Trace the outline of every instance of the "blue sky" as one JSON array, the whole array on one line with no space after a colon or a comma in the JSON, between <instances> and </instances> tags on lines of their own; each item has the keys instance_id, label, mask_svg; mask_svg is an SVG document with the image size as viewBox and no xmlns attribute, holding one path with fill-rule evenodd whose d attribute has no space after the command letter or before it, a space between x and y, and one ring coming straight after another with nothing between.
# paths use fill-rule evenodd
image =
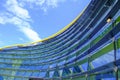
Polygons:
<instances>
[{"instance_id":1,"label":"blue sky","mask_svg":"<svg viewBox=\"0 0 120 80\"><path fill-rule=\"evenodd\" d=\"M60 30L72 21L85 7L86 6L87 6L90 1L90 0L53 0L1 0L0 3L0 47L6 46L8 45L25 43L30 42L37 41L45 38L52 35L53 34Z\"/></svg>"}]
</instances>

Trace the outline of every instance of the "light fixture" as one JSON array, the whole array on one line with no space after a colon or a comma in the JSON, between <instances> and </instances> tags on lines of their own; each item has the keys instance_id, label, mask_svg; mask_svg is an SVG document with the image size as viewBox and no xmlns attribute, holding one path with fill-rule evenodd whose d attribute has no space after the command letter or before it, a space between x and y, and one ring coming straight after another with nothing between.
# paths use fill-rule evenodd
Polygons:
<instances>
[{"instance_id":1,"label":"light fixture","mask_svg":"<svg viewBox=\"0 0 120 80\"><path fill-rule=\"evenodd\" d=\"M106 23L110 23L112 19L111 17L108 17L106 21L108 22Z\"/></svg>"}]
</instances>

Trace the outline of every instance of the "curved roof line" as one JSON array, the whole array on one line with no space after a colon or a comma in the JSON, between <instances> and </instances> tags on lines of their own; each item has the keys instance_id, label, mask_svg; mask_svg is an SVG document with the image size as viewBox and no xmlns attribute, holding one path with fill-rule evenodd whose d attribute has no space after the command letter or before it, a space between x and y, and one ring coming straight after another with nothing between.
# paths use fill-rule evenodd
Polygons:
<instances>
[{"instance_id":1,"label":"curved roof line","mask_svg":"<svg viewBox=\"0 0 120 80\"><path fill-rule=\"evenodd\" d=\"M16 46L21 47L22 47L36 44L42 42L43 42L52 38L53 38L62 33L74 24L81 16L84 12L88 6L89 4L82 10L82 11L75 19L62 29L57 32L54 34L48 37L41 40L36 41L34 42L30 42L22 44L16 44L8 46L7 46L0 48L0 50L2 50L6 48L18 47Z\"/></svg>"},{"instance_id":2,"label":"curved roof line","mask_svg":"<svg viewBox=\"0 0 120 80\"><path fill-rule=\"evenodd\" d=\"M66 26L65 27L54 34L40 41L42 42L47 40L53 38L62 33L74 24L80 17L84 12L86 8L86 6L81 13L71 22Z\"/></svg>"}]
</instances>

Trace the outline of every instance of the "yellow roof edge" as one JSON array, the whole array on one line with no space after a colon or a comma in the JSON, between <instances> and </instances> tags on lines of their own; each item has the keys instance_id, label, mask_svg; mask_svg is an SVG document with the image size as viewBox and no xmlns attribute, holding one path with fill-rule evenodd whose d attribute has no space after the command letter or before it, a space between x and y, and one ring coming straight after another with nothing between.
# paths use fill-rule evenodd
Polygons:
<instances>
[{"instance_id":1,"label":"yellow roof edge","mask_svg":"<svg viewBox=\"0 0 120 80\"><path fill-rule=\"evenodd\" d=\"M42 40L42 42L43 42L56 36L62 33L70 27L72 26L70 25L73 25L79 18L84 12L85 11L87 7L85 7L81 13L70 23L62 29L57 32L54 34Z\"/></svg>"},{"instance_id":2,"label":"yellow roof edge","mask_svg":"<svg viewBox=\"0 0 120 80\"><path fill-rule=\"evenodd\" d=\"M1 48L0 49L1 50L2 50L6 48L19 47L23 47L28 46L33 44L33 45L43 41L40 40L38 41L25 43L23 44L15 44L7 46L5 46Z\"/></svg>"},{"instance_id":3,"label":"yellow roof edge","mask_svg":"<svg viewBox=\"0 0 120 80\"><path fill-rule=\"evenodd\" d=\"M73 25L79 18L84 12L85 11L87 7L85 7L81 13L70 23L62 29L54 34L44 39L38 41L25 43L26 44L16 44L8 46L7 46L0 48L0 50L2 50L6 48L19 47L23 47L28 46L34 44L36 44L40 42L43 42L52 38L53 38L58 35L62 33L70 27L72 26L70 25Z\"/></svg>"}]
</instances>

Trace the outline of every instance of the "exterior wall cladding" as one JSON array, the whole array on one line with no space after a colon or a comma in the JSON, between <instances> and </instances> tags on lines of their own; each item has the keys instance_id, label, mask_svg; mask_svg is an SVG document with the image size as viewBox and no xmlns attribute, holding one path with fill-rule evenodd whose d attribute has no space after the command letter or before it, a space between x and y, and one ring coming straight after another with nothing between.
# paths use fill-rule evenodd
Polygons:
<instances>
[{"instance_id":1,"label":"exterior wall cladding","mask_svg":"<svg viewBox=\"0 0 120 80\"><path fill-rule=\"evenodd\" d=\"M0 80L120 80L120 0L92 0L81 16L68 28L63 32L62 33L44 41L40 42L35 45L21 46L17 46L6 48L1 48L0 53Z\"/></svg>"}]
</instances>

